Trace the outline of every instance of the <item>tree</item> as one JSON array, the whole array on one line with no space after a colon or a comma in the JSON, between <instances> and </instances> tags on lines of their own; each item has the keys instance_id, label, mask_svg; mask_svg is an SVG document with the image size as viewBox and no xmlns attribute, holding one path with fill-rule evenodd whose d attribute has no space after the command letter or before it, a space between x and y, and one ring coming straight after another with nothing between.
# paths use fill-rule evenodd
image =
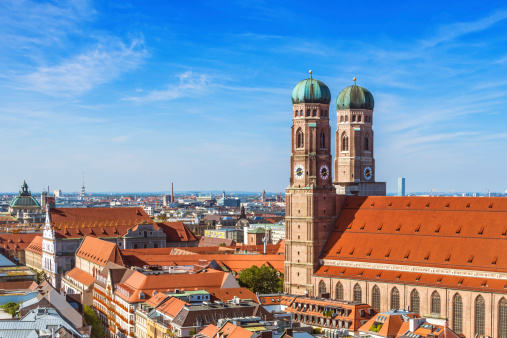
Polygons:
<instances>
[{"instance_id":1,"label":"tree","mask_svg":"<svg viewBox=\"0 0 507 338\"><path fill-rule=\"evenodd\" d=\"M107 338L103 328L102 323L98 317L97 316L95 312L90 306L86 305L84 307L84 316L86 324L92 326L91 333L91 337L103 338Z\"/></svg>"},{"instance_id":2,"label":"tree","mask_svg":"<svg viewBox=\"0 0 507 338\"><path fill-rule=\"evenodd\" d=\"M244 270L240 272L239 279L239 285L246 287L255 293L259 293L263 294L270 293L283 292L283 274L280 273L275 269L269 266L264 265L259 268L255 265L250 268Z\"/></svg>"},{"instance_id":3,"label":"tree","mask_svg":"<svg viewBox=\"0 0 507 338\"><path fill-rule=\"evenodd\" d=\"M1 306L5 311L12 315L13 319L19 309L19 304L14 302L9 302Z\"/></svg>"}]
</instances>

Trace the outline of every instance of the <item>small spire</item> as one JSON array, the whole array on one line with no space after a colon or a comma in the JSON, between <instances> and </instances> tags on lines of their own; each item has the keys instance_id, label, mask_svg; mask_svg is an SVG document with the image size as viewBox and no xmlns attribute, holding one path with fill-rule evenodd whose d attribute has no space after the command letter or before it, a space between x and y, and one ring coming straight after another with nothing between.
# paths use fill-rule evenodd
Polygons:
<instances>
[{"instance_id":1,"label":"small spire","mask_svg":"<svg viewBox=\"0 0 507 338\"><path fill-rule=\"evenodd\" d=\"M356 79L357 81L356 77L353 78L354 84L355 86L356 84Z\"/></svg>"},{"instance_id":2,"label":"small spire","mask_svg":"<svg viewBox=\"0 0 507 338\"><path fill-rule=\"evenodd\" d=\"M313 71L311 70L309 70L310 78L312 78Z\"/></svg>"}]
</instances>

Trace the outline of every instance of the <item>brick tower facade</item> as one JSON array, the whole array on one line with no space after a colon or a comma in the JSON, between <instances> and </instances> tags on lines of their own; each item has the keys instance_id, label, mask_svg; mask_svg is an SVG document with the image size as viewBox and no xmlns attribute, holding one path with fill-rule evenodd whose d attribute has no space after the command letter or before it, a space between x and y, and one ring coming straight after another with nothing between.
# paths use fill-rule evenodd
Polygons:
<instances>
[{"instance_id":1,"label":"brick tower facade","mask_svg":"<svg viewBox=\"0 0 507 338\"><path fill-rule=\"evenodd\" d=\"M314 292L312 277L318 266L320 255L326 243L336 217L336 194L331 175L331 130L329 122L329 112L330 92L325 84L314 79L310 78L299 83L295 88L292 95L293 109L293 125L291 131L290 185L286 190L286 200L285 279L284 292L295 294L307 294L312 296Z\"/></svg>"},{"instance_id":2,"label":"brick tower facade","mask_svg":"<svg viewBox=\"0 0 507 338\"><path fill-rule=\"evenodd\" d=\"M372 94L366 89L354 84L341 91L337 98L336 104L337 114L336 149L336 156L334 166L334 173L336 190L339 195L377 196L386 196L386 182L375 182L375 168L373 128L373 112L374 102Z\"/></svg>"}]
</instances>

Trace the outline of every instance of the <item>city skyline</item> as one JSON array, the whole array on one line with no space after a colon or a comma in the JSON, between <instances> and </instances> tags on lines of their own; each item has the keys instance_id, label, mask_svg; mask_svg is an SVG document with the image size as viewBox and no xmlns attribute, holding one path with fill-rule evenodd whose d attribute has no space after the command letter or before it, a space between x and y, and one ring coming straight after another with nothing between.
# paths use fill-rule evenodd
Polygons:
<instances>
[{"instance_id":1,"label":"city skyline","mask_svg":"<svg viewBox=\"0 0 507 338\"><path fill-rule=\"evenodd\" d=\"M398 176L407 178L406 193L434 190L445 191L503 192L507 187L507 178L499 173L507 164L505 122L505 104L507 52L502 32L507 28L507 10L500 2L483 5L461 2L413 4L329 4L327 9L308 8L302 1L274 5L259 1L223 5L218 2L176 4L102 3L85 1L50 3L11 1L0 4L2 55L0 59L0 132L4 138L1 173L0 192L16 192L25 178L33 192L46 188L78 191L84 170L86 191L166 191L173 181L190 192L218 189L252 191L284 191L288 184L292 88L313 69L314 77L328 84L332 95L331 112L338 93L357 76L357 84L370 89L375 99L374 128L377 181L387 181L387 192L396 192ZM333 155L336 116L331 114Z\"/></svg>"}]
</instances>

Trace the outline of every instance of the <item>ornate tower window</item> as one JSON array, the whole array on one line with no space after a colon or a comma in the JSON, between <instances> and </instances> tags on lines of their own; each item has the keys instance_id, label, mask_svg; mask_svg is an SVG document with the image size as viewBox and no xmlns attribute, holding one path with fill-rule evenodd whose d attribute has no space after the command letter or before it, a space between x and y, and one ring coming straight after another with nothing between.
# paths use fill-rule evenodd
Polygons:
<instances>
[{"instance_id":1,"label":"ornate tower window","mask_svg":"<svg viewBox=\"0 0 507 338\"><path fill-rule=\"evenodd\" d=\"M308 108L306 115L308 118L310 116L310 112L311 112Z\"/></svg>"},{"instance_id":2,"label":"ornate tower window","mask_svg":"<svg viewBox=\"0 0 507 338\"><path fill-rule=\"evenodd\" d=\"M441 302L439 294L437 291L434 291L431 296L431 313L435 315L440 315L441 307Z\"/></svg>"},{"instance_id":3,"label":"ornate tower window","mask_svg":"<svg viewBox=\"0 0 507 338\"><path fill-rule=\"evenodd\" d=\"M356 117L354 114L352 117L352 122L356 122Z\"/></svg>"},{"instance_id":4,"label":"ornate tower window","mask_svg":"<svg viewBox=\"0 0 507 338\"><path fill-rule=\"evenodd\" d=\"M486 334L485 333L485 303L484 298L480 295L476 298L475 303L475 334L482 335Z\"/></svg>"},{"instance_id":5,"label":"ornate tower window","mask_svg":"<svg viewBox=\"0 0 507 338\"><path fill-rule=\"evenodd\" d=\"M315 116L313 117L317 116L317 110L313 110L313 112L312 116Z\"/></svg>"},{"instance_id":6,"label":"ornate tower window","mask_svg":"<svg viewBox=\"0 0 507 338\"><path fill-rule=\"evenodd\" d=\"M323 294L327 293L325 282L322 279L319 284L319 297L322 297Z\"/></svg>"},{"instance_id":7,"label":"ornate tower window","mask_svg":"<svg viewBox=\"0 0 507 338\"><path fill-rule=\"evenodd\" d=\"M325 149L326 148L325 139L325 135L324 131L321 131L320 138L320 147L321 149Z\"/></svg>"},{"instance_id":8,"label":"ornate tower window","mask_svg":"<svg viewBox=\"0 0 507 338\"><path fill-rule=\"evenodd\" d=\"M344 298L344 291L343 286L340 281L336 285L336 297L334 297L338 300L343 300Z\"/></svg>"},{"instance_id":9,"label":"ornate tower window","mask_svg":"<svg viewBox=\"0 0 507 338\"><path fill-rule=\"evenodd\" d=\"M376 311L380 312L380 298L381 300L380 294L380 290L378 286L376 285L375 285L372 290L372 306Z\"/></svg>"},{"instance_id":10,"label":"ornate tower window","mask_svg":"<svg viewBox=\"0 0 507 338\"><path fill-rule=\"evenodd\" d=\"M340 116L340 122L343 123L344 121L344 116Z\"/></svg>"},{"instance_id":11,"label":"ornate tower window","mask_svg":"<svg viewBox=\"0 0 507 338\"><path fill-rule=\"evenodd\" d=\"M498 310L498 338L507 338L507 301L504 297L499 301Z\"/></svg>"},{"instance_id":12,"label":"ornate tower window","mask_svg":"<svg viewBox=\"0 0 507 338\"><path fill-rule=\"evenodd\" d=\"M345 122L348 122L348 116L345 116Z\"/></svg>"},{"instance_id":13,"label":"ornate tower window","mask_svg":"<svg viewBox=\"0 0 507 338\"><path fill-rule=\"evenodd\" d=\"M364 149L365 151L369 151L369 140L368 136L365 136L364 141Z\"/></svg>"},{"instance_id":14,"label":"ornate tower window","mask_svg":"<svg viewBox=\"0 0 507 338\"><path fill-rule=\"evenodd\" d=\"M301 129L298 129L297 134L297 148L303 148L304 146L304 135Z\"/></svg>"},{"instance_id":15,"label":"ornate tower window","mask_svg":"<svg viewBox=\"0 0 507 338\"><path fill-rule=\"evenodd\" d=\"M356 283L353 290L353 301L356 302L361 303L362 301L362 290L359 284Z\"/></svg>"},{"instance_id":16,"label":"ornate tower window","mask_svg":"<svg viewBox=\"0 0 507 338\"><path fill-rule=\"evenodd\" d=\"M411 311L415 312L416 313L420 313L420 299L418 291L415 288L411 293L410 297L411 303Z\"/></svg>"},{"instance_id":17,"label":"ornate tower window","mask_svg":"<svg viewBox=\"0 0 507 338\"><path fill-rule=\"evenodd\" d=\"M463 333L463 309L462 300L461 296L457 293L453 298L452 319L453 324L452 325L452 329L455 333L459 334Z\"/></svg>"},{"instance_id":18,"label":"ornate tower window","mask_svg":"<svg viewBox=\"0 0 507 338\"><path fill-rule=\"evenodd\" d=\"M398 289L395 287L394 287L391 292L391 309L399 309L400 307L400 297Z\"/></svg>"},{"instance_id":19,"label":"ornate tower window","mask_svg":"<svg viewBox=\"0 0 507 338\"><path fill-rule=\"evenodd\" d=\"M349 149L349 140L347 134L344 134L342 137L342 151L348 151Z\"/></svg>"},{"instance_id":20,"label":"ornate tower window","mask_svg":"<svg viewBox=\"0 0 507 338\"><path fill-rule=\"evenodd\" d=\"M358 116L358 122L361 122L362 121L362 117L360 116Z\"/></svg>"}]
</instances>

